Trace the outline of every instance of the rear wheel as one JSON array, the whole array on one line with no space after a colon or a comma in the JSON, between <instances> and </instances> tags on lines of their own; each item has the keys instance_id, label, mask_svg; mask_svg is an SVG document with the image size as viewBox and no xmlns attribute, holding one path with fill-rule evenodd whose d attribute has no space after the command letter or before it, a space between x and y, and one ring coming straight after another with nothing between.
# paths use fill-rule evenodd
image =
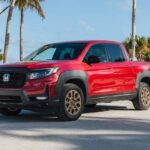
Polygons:
<instances>
[{"instance_id":1,"label":"rear wheel","mask_svg":"<svg viewBox=\"0 0 150 150\"><path fill-rule=\"evenodd\" d=\"M140 86L137 97L132 101L134 106L136 110L148 110L150 106L150 88L148 84L146 83L141 82L140 85Z\"/></svg>"},{"instance_id":2,"label":"rear wheel","mask_svg":"<svg viewBox=\"0 0 150 150\"><path fill-rule=\"evenodd\" d=\"M70 84L65 84L62 91L60 98L61 102L60 100L60 106L59 110L58 117L60 120L69 121L73 121L78 119L81 115L83 111L84 107L84 96L82 91L81 88L74 84L68 83Z\"/></svg>"},{"instance_id":3,"label":"rear wheel","mask_svg":"<svg viewBox=\"0 0 150 150\"><path fill-rule=\"evenodd\" d=\"M21 111L21 109L13 108L1 108L0 111L0 113L4 115L5 116L14 116L18 115Z\"/></svg>"}]
</instances>

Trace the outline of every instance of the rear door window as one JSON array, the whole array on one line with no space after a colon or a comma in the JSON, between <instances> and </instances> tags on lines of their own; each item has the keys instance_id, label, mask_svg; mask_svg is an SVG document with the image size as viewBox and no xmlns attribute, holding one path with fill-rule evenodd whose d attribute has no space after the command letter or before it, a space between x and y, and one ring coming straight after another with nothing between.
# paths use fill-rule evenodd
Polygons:
<instances>
[{"instance_id":1,"label":"rear door window","mask_svg":"<svg viewBox=\"0 0 150 150\"><path fill-rule=\"evenodd\" d=\"M107 49L109 57L109 61L112 62L124 62L125 61L125 57L123 52L120 46L116 44L104 44L106 49Z\"/></svg>"}]
</instances>

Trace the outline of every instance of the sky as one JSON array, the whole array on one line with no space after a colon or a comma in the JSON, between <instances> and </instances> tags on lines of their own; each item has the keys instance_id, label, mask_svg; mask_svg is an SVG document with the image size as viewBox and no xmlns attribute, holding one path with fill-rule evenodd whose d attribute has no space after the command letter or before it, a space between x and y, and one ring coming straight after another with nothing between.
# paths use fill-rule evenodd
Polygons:
<instances>
[{"instance_id":1,"label":"sky","mask_svg":"<svg viewBox=\"0 0 150 150\"><path fill-rule=\"evenodd\" d=\"M132 4L132 0L46 0L42 3L42 7L45 13L46 18L44 20L34 12L29 9L25 11L24 37L24 57L30 53L45 44L48 44L54 42L66 41L81 40L91 40L95 39L112 40L121 42L131 34L131 26ZM150 36L150 0L137 0L137 21L136 19L137 27L137 34L143 36ZM19 11L15 8L11 25L11 40L9 48L9 55L8 57L10 62L14 61L18 61L19 57L19 33L20 15ZM6 20L7 16L7 12L0 17L0 49L4 50L3 49L4 45L5 31ZM6 6L6 3L0 2L0 10Z\"/></svg>"}]
</instances>

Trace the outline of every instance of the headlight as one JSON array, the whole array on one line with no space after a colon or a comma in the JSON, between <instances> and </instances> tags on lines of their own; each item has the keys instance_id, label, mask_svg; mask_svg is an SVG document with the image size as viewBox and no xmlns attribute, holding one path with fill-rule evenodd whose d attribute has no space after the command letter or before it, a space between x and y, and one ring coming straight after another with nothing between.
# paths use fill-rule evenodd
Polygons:
<instances>
[{"instance_id":1,"label":"headlight","mask_svg":"<svg viewBox=\"0 0 150 150\"><path fill-rule=\"evenodd\" d=\"M46 69L40 70L35 70L35 71L28 74L28 79L30 80L34 79L38 79L42 78L47 77L57 72L59 68L60 67L55 67L53 68Z\"/></svg>"}]
</instances>

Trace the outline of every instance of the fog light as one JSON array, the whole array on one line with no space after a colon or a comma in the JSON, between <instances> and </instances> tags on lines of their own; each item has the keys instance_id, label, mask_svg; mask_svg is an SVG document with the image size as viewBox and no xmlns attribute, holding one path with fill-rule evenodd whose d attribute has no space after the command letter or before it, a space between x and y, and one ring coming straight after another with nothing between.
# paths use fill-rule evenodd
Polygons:
<instances>
[{"instance_id":1,"label":"fog light","mask_svg":"<svg viewBox=\"0 0 150 150\"><path fill-rule=\"evenodd\" d=\"M47 97L36 97L37 100L47 100L49 98Z\"/></svg>"}]
</instances>

